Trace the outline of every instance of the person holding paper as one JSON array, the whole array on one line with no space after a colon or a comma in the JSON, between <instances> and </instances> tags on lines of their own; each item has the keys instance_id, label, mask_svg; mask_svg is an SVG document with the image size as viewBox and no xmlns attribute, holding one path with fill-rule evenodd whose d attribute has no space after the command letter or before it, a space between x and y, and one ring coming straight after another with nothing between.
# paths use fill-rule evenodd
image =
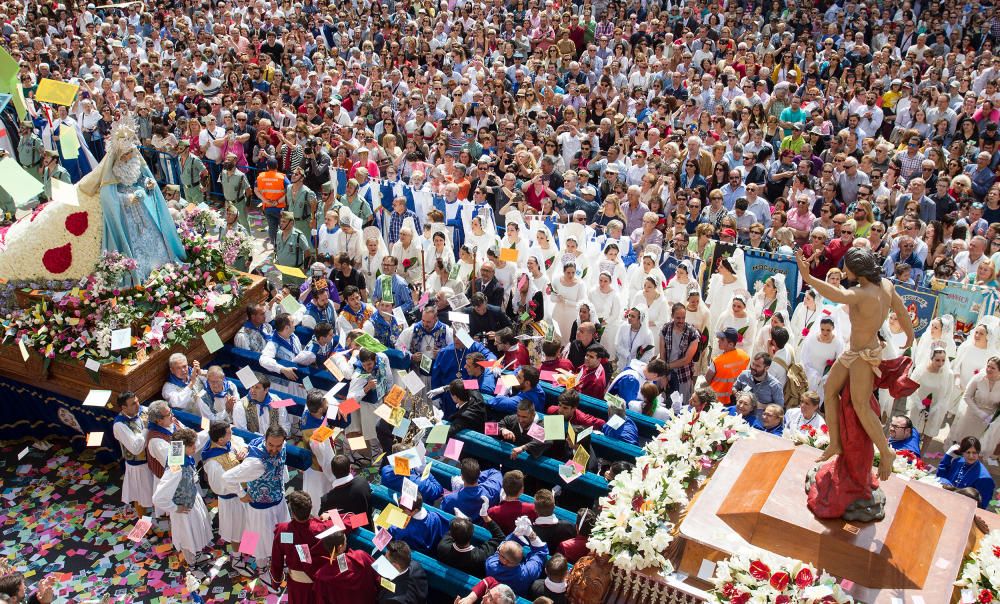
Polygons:
<instances>
[{"instance_id":1,"label":"person holding paper","mask_svg":"<svg viewBox=\"0 0 1000 604\"><path fill-rule=\"evenodd\" d=\"M154 478L154 492L162 477L167 463L170 442L176 429L180 428L181 424L174 417L170 407L166 402L159 400L150 404L147 414L148 420L145 445L147 465ZM165 513L156 503L154 498L154 516L159 517Z\"/></svg>"},{"instance_id":2,"label":"person holding paper","mask_svg":"<svg viewBox=\"0 0 1000 604\"><path fill-rule=\"evenodd\" d=\"M465 428L482 434L486 420L487 410L483 397L479 390L471 390L466 388L463 380L455 379L448 385L448 391L456 407L456 411L452 415L449 421L449 438L453 436ZM480 371L484 370L479 366Z\"/></svg>"},{"instance_id":3,"label":"person holding paper","mask_svg":"<svg viewBox=\"0 0 1000 604\"><path fill-rule=\"evenodd\" d=\"M540 376L539 370L532 366L528 365L522 367L515 373L518 383L517 387L507 396L495 396L486 401L489 417L504 417L516 412L523 400L529 402L537 412L542 413L546 410L546 395L538 384Z\"/></svg>"},{"instance_id":4,"label":"person holding paper","mask_svg":"<svg viewBox=\"0 0 1000 604\"><path fill-rule=\"evenodd\" d=\"M182 353L174 353L168 358L169 375L161 390L162 397L173 407L196 415L200 415L200 400L204 385L201 368L199 361L195 360L189 368L186 356Z\"/></svg>"},{"instance_id":5,"label":"person holding paper","mask_svg":"<svg viewBox=\"0 0 1000 604\"><path fill-rule=\"evenodd\" d=\"M47 149L57 153L61 164L65 167L71 176L73 183L78 182L82 177L91 172L98 163L87 146L83 144L85 138L78 122L70 116L68 107L60 105L56 108L57 117L50 122L44 122L42 139Z\"/></svg>"},{"instance_id":6,"label":"person holding paper","mask_svg":"<svg viewBox=\"0 0 1000 604\"><path fill-rule=\"evenodd\" d=\"M46 200L52 200L52 180L54 179L70 184L73 182L70 174L63 166L59 164L59 157L58 152L51 150L47 150L43 152L43 158L41 164L41 179L43 186L43 193Z\"/></svg>"},{"instance_id":7,"label":"person holding paper","mask_svg":"<svg viewBox=\"0 0 1000 604\"><path fill-rule=\"evenodd\" d=\"M352 475L351 470L351 459L345 455L340 454L334 456L329 465L333 479L329 490L322 497L320 508L320 513L324 513L330 510L337 510L342 516L346 514L366 514L370 516L372 511L371 500L372 495L370 484L363 475ZM394 488L388 484L384 483L389 488Z\"/></svg>"},{"instance_id":8,"label":"person holding paper","mask_svg":"<svg viewBox=\"0 0 1000 604\"><path fill-rule=\"evenodd\" d=\"M254 533L259 536L253 551L258 571L263 571L260 578L263 583L276 593L278 584L270 575L268 563L272 553L273 543L269 536L274 534L276 525L290 520L288 508L284 500L285 485L289 479L286 464L286 431L280 427L269 427L264 436L255 439L249 443L247 457L237 466L225 471L222 479L236 487L241 501L250 505L246 511L245 533Z\"/></svg>"},{"instance_id":9,"label":"person holding paper","mask_svg":"<svg viewBox=\"0 0 1000 604\"><path fill-rule=\"evenodd\" d=\"M541 430L541 425L533 429L537 418L535 405L529 400L522 400L517 403L516 412L503 418L498 424L498 432L501 439L514 445L511 454L512 460L525 451L534 458L538 458L549 449L550 443L545 442L540 436L536 439L530 432Z\"/></svg>"},{"instance_id":10,"label":"person holding paper","mask_svg":"<svg viewBox=\"0 0 1000 604\"><path fill-rule=\"evenodd\" d=\"M138 518L145 516L147 509L152 506L154 479L146 460L147 418L147 410L139 404L138 397L130 390L119 395L116 401L116 406L119 412L114 420L113 429L114 436L119 442L126 465L123 479L122 500L126 505L131 502Z\"/></svg>"},{"instance_id":11,"label":"person holding paper","mask_svg":"<svg viewBox=\"0 0 1000 604\"><path fill-rule=\"evenodd\" d=\"M324 390L312 389L307 394L305 412L300 423L301 433L300 447L312 452L312 465L303 472L302 490L312 498L312 514L319 514L322 496L332 488L333 477L330 466L334 456L332 434L321 440L314 439L314 435L322 428L327 431L327 415L329 407Z\"/></svg>"},{"instance_id":12,"label":"person holding paper","mask_svg":"<svg viewBox=\"0 0 1000 604\"><path fill-rule=\"evenodd\" d=\"M396 348L402 351L409 351L411 355L411 363L416 373L428 383L433 362L437 354L443 349L454 342L454 335L451 328L438 319L438 309L435 303L429 302L421 309L421 320L403 330L396 341Z\"/></svg>"},{"instance_id":13,"label":"person holding paper","mask_svg":"<svg viewBox=\"0 0 1000 604\"><path fill-rule=\"evenodd\" d=\"M162 510L170 515L170 531L173 547L182 553L184 564L189 567L195 567L212 559L212 554L203 550L213 541L212 523L199 489L194 457L196 447L197 435L195 431L189 428L179 428L173 433L171 442L182 442L184 449L184 458L181 466L172 466L166 471L157 485L153 495L153 501Z\"/></svg>"},{"instance_id":14,"label":"person holding paper","mask_svg":"<svg viewBox=\"0 0 1000 604\"><path fill-rule=\"evenodd\" d=\"M426 573L421 565L412 559L410 547L403 541L394 541L387 544L385 559L390 562L397 575L391 579L385 578L394 585L393 590L388 590L383 582L379 588L376 598L377 604L422 604L427 601L428 589L428 583Z\"/></svg>"},{"instance_id":15,"label":"person holding paper","mask_svg":"<svg viewBox=\"0 0 1000 604\"><path fill-rule=\"evenodd\" d=\"M375 303L378 312L374 313L371 318L371 322L374 332L373 336L381 343L389 349L393 349L406 324L399 322L393 312L393 303L392 298L382 298Z\"/></svg>"},{"instance_id":16,"label":"person holding paper","mask_svg":"<svg viewBox=\"0 0 1000 604\"><path fill-rule=\"evenodd\" d=\"M423 507L423 496L418 492L409 509L400 504L406 516L409 520L404 527L390 526L389 531L395 541L405 543L415 550L429 556L433 556L439 543L447 531L444 520L436 512L430 512Z\"/></svg>"},{"instance_id":17,"label":"person holding paper","mask_svg":"<svg viewBox=\"0 0 1000 604\"><path fill-rule=\"evenodd\" d=\"M426 466L413 457L409 457L410 472L408 476L401 476L395 472L394 459L397 455L409 451L411 456L413 451L402 442L393 444L391 449L392 455L388 456L379 471L382 485L396 492L402 492L405 478L407 478L415 484L424 501L433 504L441 499L444 489L435 477L428 472L425 478L422 471Z\"/></svg>"},{"instance_id":18,"label":"person holding paper","mask_svg":"<svg viewBox=\"0 0 1000 604\"><path fill-rule=\"evenodd\" d=\"M231 545L232 568L245 577L252 576L248 560L238 550L245 527L246 504L238 498L238 487L222 479L226 471L236 466L246 457L248 450L243 440L233 436L230 423L223 420L211 421L208 431L208 441L201 452L202 466L209 486L218 498L219 537Z\"/></svg>"},{"instance_id":19,"label":"person holding paper","mask_svg":"<svg viewBox=\"0 0 1000 604\"><path fill-rule=\"evenodd\" d=\"M311 289L309 297L312 299L304 304L296 315L301 317L302 327L311 328L318 324L323 322L333 324L336 320L337 314L334 305L331 301L331 296L330 291L325 285L329 282L324 278L319 281L320 287Z\"/></svg>"},{"instance_id":20,"label":"person holding paper","mask_svg":"<svg viewBox=\"0 0 1000 604\"><path fill-rule=\"evenodd\" d=\"M313 517L312 509L318 506L318 501L314 502L308 493L301 491L294 491L287 496L288 509L291 515L291 521L278 523L274 528L270 569L270 575L275 585L280 584L285 577L285 570L287 566L287 604L312 604L314 563L311 552L318 535L334 526L334 521L326 515L322 518ZM337 526L345 530L341 520Z\"/></svg>"},{"instance_id":21,"label":"person holding paper","mask_svg":"<svg viewBox=\"0 0 1000 604\"><path fill-rule=\"evenodd\" d=\"M361 430L367 440L376 439L376 418L373 412L374 408L384 399L393 385L393 378L388 359L384 353L375 353L366 349L361 349L355 362L353 375L348 391L348 397L356 400L361 404L361 408L356 412L352 414L351 431Z\"/></svg>"},{"instance_id":22,"label":"person holding paper","mask_svg":"<svg viewBox=\"0 0 1000 604\"><path fill-rule=\"evenodd\" d=\"M485 357L482 353L476 352L472 352L465 357L465 364L464 373L468 374L471 380L477 381L477 391L483 393L492 394L496 391L497 375L495 369L483 367L482 363L487 362Z\"/></svg>"},{"instance_id":23,"label":"person holding paper","mask_svg":"<svg viewBox=\"0 0 1000 604\"><path fill-rule=\"evenodd\" d=\"M484 515L480 510L499 503L502 484L502 476L500 472L493 468L481 471L477 460L470 457L461 459L461 488L443 498L440 507L443 511L456 515L460 513L468 518L477 519Z\"/></svg>"},{"instance_id":24,"label":"person holding paper","mask_svg":"<svg viewBox=\"0 0 1000 604\"><path fill-rule=\"evenodd\" d=\"M495 337L495 345L498 355L502 355L501 363L501 367L505 369L515 370L522 366L531 364L529 352L525 344L516 338L511 328L505 328L496 332Z\"/></svg>"},{"instance_id":25,"label":"person holding paper","mask_svg":"<svg viewBox=\"0 0 1000 604\"><path fill-rule=\"evenodd\" d=\"M238 388L235 382L225 377L223 369L219 365L214 365L206 372L205 383L198 402L201 417L205 418L211 421L219 421L223 420L231 422L234 407L239 398Z\"/></svg>"},{"instance_id":26,"label":"person holding paper","mask_svg":"<svg viewBox=\"0 0 1000 604\"><path fill-rule=\"evenodd\" d=\"M367 552L359 549L349 549L345 531L339 531L325 537L313 549L313 555L317 565L313 576L312 603L317 604L347 604L375 602L379 578L372 567L374 560Z\"/></svg>"},{"instance_id":27,"label":"person holding paper","mask_svg":"<svg viewBox=\"0 0 1000 604\"><path fill-rule=\"evenodd\" d=\"M394 307L400 307L404 313L410 312L414 305L409 285L405 279L396 273L399 262L399 259L391 255L387 255L382 258L381 267L381 275L377 276L373 285L371 293L371 300L373 304L383 299L392 300Z\"/></svg>"},{"instance_id":28,"label":"person holding paper","mask_svg":"<svg viewBox=\"0 0 1000 604\"><path fill-rule=\"evenodd\" d=\"M523 529L519 518L518 526L513 533L509 534L497 550L486 562L486 576L508 586L517 594L523 597L529 596L532 583L542 575L544 565L549 552L548 546L535 533L530 522ZM526 542L528 546L528 553L526 558L522 546Z\"/></svg>"},{"instance_id":29,"label":"person holding paper","mask_svg":"<svg viewBox=\"0 0 1000 604\"><path fill-rule=\"evenodd\" d=\"M280 427L288 433L291 427L289 415L285 407L275 408L270 405L278 400L276 396L269 392L271 383L267 375L259 375L257 382L248 389L248 393L233 406L233 424L238 428L250 431L256 434L263 434L269 427Z\"/></svg>"},{"instance_id":30,"label":"person holding paper","mask_svg":"<svg viewBox=\"0 0 1000 604\"><path fill-rule=\"evenodd\" d=\"M302 345L294 332L295 326L291 319L291 315L284 313L277 316L274 320L274 331L271 337L262 350L259 360L261 367L270 372L282 375L289 380L297 381L299 378L294 367L289 367L288 364L297 364L296 360L302 352Z\"/></svg>"},{"instance_id":31,"label":"person holding paper","mask_svg":"<svg viewBox=\"0 0 1000 604\"><path fill-rule=\"evenodd\" d=\"M348 333L354 330L361 330L371 335L374 329L371 323L371 317L376 311L374 306L362 302L361 291L357 287L350 285L343 289L343 298L346 303L342 306L336 323L340 340L344 341Z\"/></svg>"}]
</instances>

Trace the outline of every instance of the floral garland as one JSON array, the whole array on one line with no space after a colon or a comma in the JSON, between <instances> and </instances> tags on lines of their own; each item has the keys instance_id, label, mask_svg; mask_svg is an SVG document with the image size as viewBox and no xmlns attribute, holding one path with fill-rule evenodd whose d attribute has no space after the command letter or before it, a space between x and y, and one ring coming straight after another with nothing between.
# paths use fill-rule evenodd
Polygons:
<instances>
[{"instance_id":1,"label":"floral garland","mask_svg":"<svg viewBox=\"0 0 1000 604\"><path fill-rule=\"evenodd\" d=\"M814 567L801 561L777 555L756 548L735 554L728 559L718 562L711 580L715 587L711 594L711 601L720 604L781 604L845 603L854 602L853 598L842 590L835 578L827 574L819 575Z\"/></svg>"},{"instance_id":2,"label":"floral garland","mask_svg":"<svg viewBox=\"0 0 1000 604\"><path fill-rule=\"evenodd\" d=\"M829 430L825 424L818 429L810 425L803 425L796 429L788 429L783 431L783 437L792 441L796 444L808 445L821 450L825 450L830 445Z\"/></svg>"},{"instance_id":3,"label":"floral garland","mask_svg":"<svg viewBox=\"0 0 1000 604\"><path fill-rule=\"evenodd\" d=\"M145 285L125 290L117 286L128 267L134 266L134 260L117 254L105 254L94 272L81 280L69 291L62 291L29 307L17 309L1 321L9 339L24 339L25 345L48 359L91 359L109 363L125 358L139 358L164 346L185 345L201 334L214 316L239 307L243 290L251 281L230 269L225 257L226 245L240 247L244 244L237 238L204 233L203 229L216 227L219 222L217 212L192 207L178 221L178 231L187 256L187 263L165 265L152 272ZM130 327L133 331L132 346L111 352L111 331Z\"/></svg>"},{"instance_id":4,"label":"floral garland","mask_svg":"<svg viewBox=\"0 0 1000 604\"><path fill-rule=\"evenodd\" d=\"M977 549L971 553L962 568L961 576L955 585L964 588L962 602L976 602L980 604L988 604L1000 600L1000 530L993 530L983 537ZM967 590L972 593L967 595ZM964 597L970 595L971 598Z\"/></svg>"},{"instance_id":5,"label":"floral garland","mask_svg":"<svg viewBox=\"0 0 1000 604\"><path fill-rule=\"evenodd\" d=\"M607 555L615 566L627 571L651 568L667 574L674 570L664 553L674 538L674 526L670 514L686 508L690 501L687 489L696 485L702 472L713 467L725 455L736 440L751 435L749 427L741 418L730 415L722 405L716 404L699 413L689 408L663 425L658 435L644 447L645 455L639 457L633 470L620 473L611 483L611 493L600 500L601 510L588 543L590 549L600 555Z\"/></svg>"},{"instance_id":6,"label":"floral garland","mask_svg":"<svg viewBox=\"0 0 1000 604\"><path fill-rule=\"evenodd\" d=\"M936 477L934 468L915 455L912 451L906 450L895 450L896 454L893 463L893 474L901 478L941 487L941 483ZM873 467L878 468L881 460L878 450L876 449L873 463Z\"/></svg>"}]
</instances>

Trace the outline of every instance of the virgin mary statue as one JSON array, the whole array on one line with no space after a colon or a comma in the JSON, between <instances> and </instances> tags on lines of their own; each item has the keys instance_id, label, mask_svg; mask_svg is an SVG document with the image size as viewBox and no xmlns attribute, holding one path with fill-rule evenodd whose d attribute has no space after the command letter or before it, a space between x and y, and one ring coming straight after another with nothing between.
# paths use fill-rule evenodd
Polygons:
<instances>
[{"instance_id":1,"label":"virgin mary statue","mask_svg":"<svg viewBox=\"0 0 1000 604\"><path fill-rule=\"evenodd\" d=\"M101 163L99 193L103 216L103 251L116 251L135 260L137 267L125 279L123 286L135 286L143 284L153 270L165 264L185 259L185 252L161 191L140 153L136 122L131 115L126 115L113 125L107 145L107 154Z\"/></svg>"}]
</instances>

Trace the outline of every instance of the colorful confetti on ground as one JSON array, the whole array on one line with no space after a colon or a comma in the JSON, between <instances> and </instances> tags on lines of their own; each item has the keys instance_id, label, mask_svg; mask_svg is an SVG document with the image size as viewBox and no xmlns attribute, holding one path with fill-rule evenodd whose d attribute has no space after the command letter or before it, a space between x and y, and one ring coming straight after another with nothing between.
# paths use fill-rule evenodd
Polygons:
<instances>
[{"instance_id":1,"label":"colorful confetti on ground","mask_svg":"<svg viewBox=\"0 0 1000 604\"><path fill-rule=\"evenodd\" d=\"M88 602L168 604L203 601L208 604L239 602L277 604L285 598L267 594L257 583L241 576L231 569L226 548L221 542L213 543L212 560L203 568L208 575L198 591L201 601L194 597L185 585L185 573L180 571L179 556L172 547L168 535L157 537L152 530L137 544L125 538L136 524L135 513L121 504L121 468L118 464L98 465L88 452L78 453L64 441L53 440L51 449L43 450L27 441L0 444L0 557L25 574L29 588L51 572L58 577L57 603L84 604ZM214 509L216 501L211 496L206 502ZM252 581L255 590L252 595L249 588Z\"/></svg>"}]
</instances>

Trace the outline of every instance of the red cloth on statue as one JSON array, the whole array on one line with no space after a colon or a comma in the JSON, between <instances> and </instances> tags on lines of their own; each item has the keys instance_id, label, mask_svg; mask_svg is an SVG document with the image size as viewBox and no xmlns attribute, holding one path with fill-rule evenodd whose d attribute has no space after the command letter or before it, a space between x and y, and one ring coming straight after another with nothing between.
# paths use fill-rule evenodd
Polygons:
<instances>
[{"instance_id":1,"label":"red cloth on statue","mask_svg":"<svg viewBox=\"0 0 1000 604\"><path fill-rule=\"evenodd\" d=\"M843 452L834 459L825 463L816 474L815 481L808 494L807 505L817 518L826 519L841 517L849 505L860 499L869 499L873 490L878 487L878 480L873 471L874 452L873 443L864 430L850 399L849 379L841 391L838 413L840 424L840 434ZM882 361L879 368L882 376L876 377L874 386L878 389L887 388L894 399L907 396L916 390L917 385L907 376L912 360L908 357L900 357L889 361ZM877 416L881 411L877 400L873 395L868 402Z\"/></svg>"}]
</instances>

